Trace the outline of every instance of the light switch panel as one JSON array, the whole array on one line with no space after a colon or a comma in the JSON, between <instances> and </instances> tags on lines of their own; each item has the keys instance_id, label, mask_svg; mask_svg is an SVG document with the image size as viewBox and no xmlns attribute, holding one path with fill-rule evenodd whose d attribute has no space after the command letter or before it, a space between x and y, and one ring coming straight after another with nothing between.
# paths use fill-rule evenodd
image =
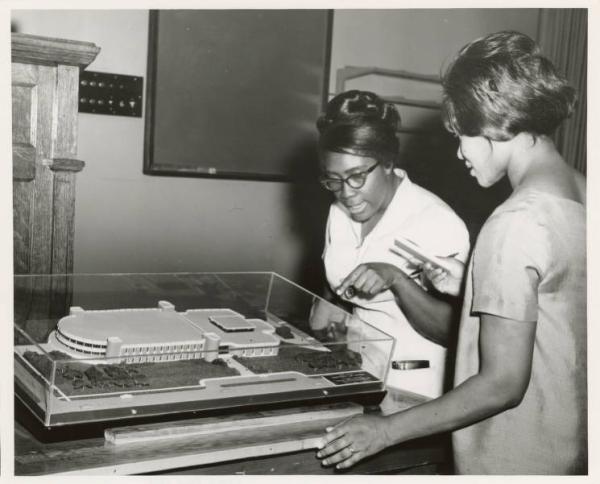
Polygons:
<instances>
[{"instance_id":1,"label":"light switch panel","mask_svg":"<svg viewBox=\"0 0 600 484\"><path fill-rule=\"evenodd\" d=\"M141 117L142 111L143 77L90 71L85 70L80 73L79 86L79 112L86 113Z\"/></svg>"}]
</instances>

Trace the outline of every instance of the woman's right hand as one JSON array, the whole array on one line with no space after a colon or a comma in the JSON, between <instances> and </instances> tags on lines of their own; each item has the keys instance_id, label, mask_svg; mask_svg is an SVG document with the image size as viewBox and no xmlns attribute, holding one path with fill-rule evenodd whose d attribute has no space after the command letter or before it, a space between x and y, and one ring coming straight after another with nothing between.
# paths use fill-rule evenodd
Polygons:
<instances>
[{"instance_id":1,"label":"woman's right hand","mask_svg":"<svg viewBox=\"0 0 600 484\"><path fill-rule=\"evenodd\" d=\"M440 259L444 261L448 267L449 271L438 267L435 267L428 262L423 265L423 272L425 276L431 283L435 289L442 293L456 296L460 295L465 267L464 263L452 257L440 257Z\"/></svg>"},{"instance_id":2,"label":"woman's right hand","mask_svg":"<svg viewBox=\"0 0 600 484\"><path fill-rule=\"evenodd\" d=\"M344 311L328 301L323 300L316 298L311 309L309 320L309 324L315 336L321 341L338 341L346 332L346 319L347 315Z\"/></svg>"}]
</instances>

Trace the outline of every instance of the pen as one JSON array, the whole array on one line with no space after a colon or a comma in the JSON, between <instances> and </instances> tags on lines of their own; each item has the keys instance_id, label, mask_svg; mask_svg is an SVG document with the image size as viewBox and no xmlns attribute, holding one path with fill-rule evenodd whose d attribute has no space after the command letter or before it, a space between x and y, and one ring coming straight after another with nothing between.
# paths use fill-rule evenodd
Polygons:
<instances>
[{"instance_id":1,"label":"pen","mask_svg":"<svg viewBox=\"0 0 600 484\"><path fill-rule=\"evenodd\" d=\"M409 274L407 275L411 278L415 278L420 275L423 271L424 270L420 267Z\"/></svg>"}]
</instances>

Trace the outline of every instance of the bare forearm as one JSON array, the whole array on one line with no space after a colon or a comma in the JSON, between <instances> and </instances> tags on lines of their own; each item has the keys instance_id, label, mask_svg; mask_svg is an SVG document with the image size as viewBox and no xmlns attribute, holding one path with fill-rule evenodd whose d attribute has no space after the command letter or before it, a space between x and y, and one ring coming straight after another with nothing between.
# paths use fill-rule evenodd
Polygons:
<instances>
[{"instance_id":1,"label":"bare forearm","mask_svg":"<svg viewBox=\"0 0 600 484\"><path fill-rule=\"evenodd\" d=\"M479 350L480 368L478 373L466 380L454 389L437 399L389 417L389 429L390 443L396 443L430 434L453 430L464 427L518 405L526 393L531 377L531 369L536 329L536 322L516 321L486 314L482 314L479 338Z\"/></svg>"},{"instance_id":2,"label":"bare forearm","mask_svg":"<svg viewBox=\"0 0 600 484\"><path fill-rule=\"evenodd\" d=\"M458 312L451 304L446 301L438 299L427 292L406 275L399 273L390 289L395 295L397 303L400 307L415 330L426 338L444 346L448 346Z\"/></svg>"},{"instance_id":3,"label":"bare forearm","mask_svg":"<svg viewBox=\"0 0 600 484\"><path fill-rule=\"evenodd\" d=\"M337 425L326 434L317 456L323 459L324 465L336 464L340 468L348 467L365 457L371 455L388 446L430 435L462 428L519 405L527 390L531 377L531 365L535 340L536 322L512 320L482 313L479 337L479 372L440 398L392 415L374 418L358 417Z\"/></svg>"},{"instance_id":4,"label":"bare forearm","mask_svg":"<svg viewBox=\"0 0 600 484\"><path fill-rule=\"evenodd\" d=\"M433 434L456 430L497 414L516 405L516 401L507 393L499 393L497 384L484 378L480 375L476 375L441 397L426 403L386 417L386 440L388 445L394 444Z\"/></svg>"}]
</instances>

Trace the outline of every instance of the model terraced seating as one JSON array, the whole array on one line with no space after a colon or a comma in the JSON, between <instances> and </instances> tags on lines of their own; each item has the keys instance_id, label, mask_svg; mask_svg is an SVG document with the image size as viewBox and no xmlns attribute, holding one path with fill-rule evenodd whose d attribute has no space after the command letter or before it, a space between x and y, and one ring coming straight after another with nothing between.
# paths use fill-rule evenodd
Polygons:
<instances>
[{"instance_id":1,"label":"model terraced seating","mask_svg":"<svg viewBox=\"0 0 600 484\"><path fill-rule=\"evenodd\" d=\"M210 362L221 354L229 354L247 357L277 355L280 341L272 325L260 319L245 319L241 314L229 309L209 309L189 310L184 313L177 313L173 305L166 301L160 301L157 308L102 310L86 311L79 307L72 307L69 315L60 320L56 330L50 334L48 343L75 358L108 357L123 357L122 361L129 363L168 361L203 358Z\"/></svg>"}]
</instances>

